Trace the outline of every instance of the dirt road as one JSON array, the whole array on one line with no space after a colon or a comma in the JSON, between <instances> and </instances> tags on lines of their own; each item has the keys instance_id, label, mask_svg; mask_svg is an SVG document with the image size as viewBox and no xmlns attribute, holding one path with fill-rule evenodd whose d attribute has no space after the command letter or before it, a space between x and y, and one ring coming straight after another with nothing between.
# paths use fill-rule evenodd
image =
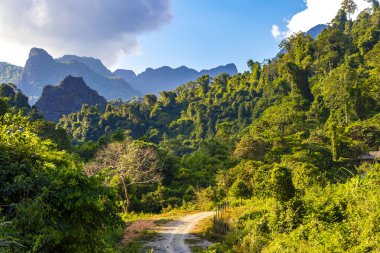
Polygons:
<instances>
[{"instance_id":1,"label":"dirt road","mask_svg":"<svg viewBox=\"0 0 380 253\"><path fill-rule=\"evenodd\" d=\"M201 220L212 217L214 214L214 212L203 212L199 213L185 216L180 219L172 221L158 228L157 233L158 233L158 237L155 241L149 242L146 246L147 249L153 249L153 253L191 253L191 249L185 242L185 240L197 241L194 245L203 246L208 246L209 243L205 241L198 241L196 237L190 234L190 233L197 225Z\"/></svg>"}]
</instances>

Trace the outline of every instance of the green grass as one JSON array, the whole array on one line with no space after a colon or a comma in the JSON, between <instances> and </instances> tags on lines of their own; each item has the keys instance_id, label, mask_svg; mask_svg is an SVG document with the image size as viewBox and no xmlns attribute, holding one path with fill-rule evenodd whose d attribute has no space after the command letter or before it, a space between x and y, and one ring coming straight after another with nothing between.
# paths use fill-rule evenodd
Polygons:
<instances>
[{"instance_id":1,"label":"green grass","mask_svg":"<svg viewBox=\"0 0 380 253\"><path fill-rule=\"evenodd\" d=\"M169 222L175 220L171 218L163 218L161 219L155 220L153 221L155 225L159 226L162 225L163 225Z\"/></svg>"}]
</instances>

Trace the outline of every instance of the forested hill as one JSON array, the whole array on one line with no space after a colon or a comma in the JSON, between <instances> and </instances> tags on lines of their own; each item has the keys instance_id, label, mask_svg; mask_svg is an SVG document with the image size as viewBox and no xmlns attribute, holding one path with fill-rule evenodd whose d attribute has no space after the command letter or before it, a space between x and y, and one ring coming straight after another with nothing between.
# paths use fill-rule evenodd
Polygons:
<instances>
[{"instance_id":1,"label":"forested hill","mask_svg":"<svg viewBox=\"0 0 380 253\"><path fill-rule=\"evenodd\" d=\"M207 234L215 243L207 252L363 252L380 251L380 184L380 166L374 159L361 166L357 156L380 149L380 12L378 0L372 1L373 7L361 13L355 22L349 18L355 9L352 1L344 0L340 11L330 25L315 39L303 33L295 34L282 43L287 53L263 64L248 60L249 71L231 76L224 74L211 78L207 75L160 95L145 95L142 101L108 103L104 112L94 106L83 105L81 111L63 117L57 125L44 121L35 108L28 105L23 94L12 85L1 85L0 90L0 238L0 251L15 252L123 252L123 247L114 241L121 241L124 222L130 222L135 213L162 213L173 209L210 210L222 203L230 202L232 218L212 221ZM218 225L228 229L220 233ZM135 249L127 245L125 250Z\"/></svg>"}]
</instances>

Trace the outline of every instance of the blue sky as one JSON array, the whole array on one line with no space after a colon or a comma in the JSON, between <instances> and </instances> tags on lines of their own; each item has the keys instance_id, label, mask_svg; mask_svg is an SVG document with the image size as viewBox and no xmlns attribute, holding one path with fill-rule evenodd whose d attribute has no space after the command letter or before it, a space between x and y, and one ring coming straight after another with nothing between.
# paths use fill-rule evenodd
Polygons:
<instances>
[{"instance_id":1,"label":"blue sky","mask_svg":"<svg viewBox=\"0 0 380 253\"><path fill-rule=\"evenodd\" d=\"M157 68L163 66L179 67L183 65L200 70L235 62L240 72L247 70L246 63L249 59L261 62L265 59L274 57L279 50L278 46L282 39L295 32L306 31L316 25L329 22L336 14L340 7L342 0L143 0L61 0L57 1L47 0L0 0L0 60L22 66L27 59L30 48L35 47L43 48L54 57L70 54L100 58L110 69L123 68L133 70L138 73L149 67ZM355 0L359 7L359 12L370 5L363 0Z\"/></svg>"},{"instance_id":2,"label":"blue sky","mask_svg":"<svg viewBox=\"0 0 380 253\"><path fill-rule=\"evenodd\" d=\"M130 56L121 64L127 68L142 71L148 66L155 68L165 65L176 67L184 65L198 69L211 68L222 64L235 63L240 71L246 70L246 60L253 59L259 61L273 57L278 51L279 40L274 39L271 33L272 24L279 24L285 27L287 19L305 9L305 3L301 0L290 0L286 1L280 0L172 0L172 12L173 18L169 24L156 31L140 36L141 51L138 55Z\"/></svg>"}]
</instances>

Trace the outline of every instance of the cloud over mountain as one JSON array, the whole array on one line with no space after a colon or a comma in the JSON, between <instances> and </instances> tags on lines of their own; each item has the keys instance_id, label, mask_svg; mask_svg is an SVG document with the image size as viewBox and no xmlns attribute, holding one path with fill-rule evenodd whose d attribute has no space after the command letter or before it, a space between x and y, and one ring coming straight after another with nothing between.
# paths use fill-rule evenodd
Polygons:
<instances>
[{"instance_id":1,"label":"cloud over mountain","mask_svg":"<svg viewBox=\"0 0 380 253\"><path fill-rule=\"evenodd\" d=\"M0 53L3 57L12 59L19 58L27 52L30 47L35 46L47 48L57 56L66 52L83 55L91 55L102 59L108 64L114 64L118 57L138 51L138 35L157 29L171 20L170 5L170 0L61 0L57 1L47 0L2 0L0 4L0 33L2 37L0 44ZM20 59L19 64L23 64Z\"/></svg>"},{"instance_id":2,"label":"cloud over mountain","mask_svg":"<svg viewBox=\"0 0 380 253\"><path fill-rule=\"evenodd\" d=\"M320 24L326 24L330 22L335 16L340 8L342 0L304 0L306 5L306 9L296 14L288 20L287 25L285 31L281 31L277 25L272 25L272 35L277 39L282 39L292 34L300 31L305 32L314 26ZM358 10L357 14L366 8L370 7L370 4L362 0L354 0L358 6Z\"/></svg>"}]
</instances>

